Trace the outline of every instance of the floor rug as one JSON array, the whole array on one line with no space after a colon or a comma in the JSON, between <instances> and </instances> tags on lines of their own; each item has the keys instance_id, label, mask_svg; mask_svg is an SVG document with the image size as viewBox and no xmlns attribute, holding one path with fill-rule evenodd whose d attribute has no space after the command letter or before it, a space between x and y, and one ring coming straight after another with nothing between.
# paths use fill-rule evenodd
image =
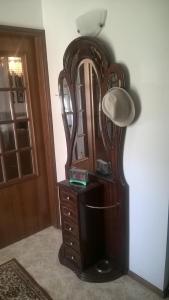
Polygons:
<instances>
[{"instance_id":1,"label":"floor rug","mask_svg":"<svg viewBox=\"0 0 169 300\"><path fill-rule=\"evenodd\" d=\"M52 300L45 290L42 289L38 284L24 268L20 265L16 259L13 259L1 265L0 266L0 300Z\"/></svg>"}]
</instances>

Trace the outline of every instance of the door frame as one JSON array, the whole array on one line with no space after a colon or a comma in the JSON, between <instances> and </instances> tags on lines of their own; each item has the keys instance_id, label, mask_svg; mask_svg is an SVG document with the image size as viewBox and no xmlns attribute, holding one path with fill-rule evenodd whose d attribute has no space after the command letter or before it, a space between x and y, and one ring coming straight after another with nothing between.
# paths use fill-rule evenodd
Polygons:
<instances>
[{"instance_id":1,"label":"door frame","mask_svg":"<svg viewBox=\"0 0 169 300\"><path fill-rule=\"evenodd\" d=\"M4 34L7 33L19 37L28 37L32 38L34 44L35 54L37 66L38 88L40 99L40 108L43 121L42 124L42 132L45 143L44 142L45 151L45 155L48 185L49 206L50 208L51 224L59 228L60 224L58 195L57 180L56 168L55 157L54 145L53 130L52 118L51 103L50 93L48 72L47 55L46 47L45 30L41 29L35 29L0 25L0 34Z\"/></svg>"}]
</instances>

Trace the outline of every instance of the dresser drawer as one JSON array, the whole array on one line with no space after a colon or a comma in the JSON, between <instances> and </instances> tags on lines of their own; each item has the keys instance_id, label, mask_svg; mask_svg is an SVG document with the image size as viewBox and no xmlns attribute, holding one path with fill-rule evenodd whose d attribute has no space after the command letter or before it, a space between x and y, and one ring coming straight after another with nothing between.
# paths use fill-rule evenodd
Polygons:
<instances>
[{"instance_id":1,"label":"dresser drawer","mask_svg":"<svg viewBox=\"0 0 169 300\"><path fill-rule=\"evenodd\" d=\"M78 224L77 213L77 212L76 208L70 207L65 204L67 203L62 203L60 207L61 211L62 219L65 219L65 217L74 223Z\"/></svg>"},{"instance_id":2,"label":"dresser drawer","mask_svg":"<svg viewBox=\"0 0 169 300\"><path fill-rule=\"evenodd\" d=\"M60 199L61 203L63 202L68 205L72 207L72 206L75 207L77 206L77 199L76 195L72 193L68 190L64 189L60 189L59 195L60 193Z\"/></svg>"},{"instance_id":3,"label":"dresser drawer","mask_svg":"<svg viewBox=\"0 0 169 300\"><path fill-rule=\"evenodd\" d=\"M70 234L76 237L77 238L79 238L79 232L78 227L75 223L71 222L68 218L62 218L62 228L63 234L69 233Z\"/></svg>"},{"instance_id":4,"label":"dresser drawer","mask_svg":"<svg viewBox=\"0 0 169 300\"><path fill-rule=\"evenodd\" d=\"M73 262L71 263L77 266L77 267L81 267L81 261L80 256L75 252L77 251L75 251L71 248L67 246L64 246L64 250L65 258L71 262Z\"/></svg>"},{"instance_id":5,"label":"dresser drawer","mask_svg":"<svg viewBox=\"0 0 169 300\"><path fill-rule=\"evenodd\" d=\"M76 238L72 235L68 233L65 233L64 231L63 236L63 240L64 244L75 250L80 254L80 247L78 238Z\"/></svg>"}]
</instances>

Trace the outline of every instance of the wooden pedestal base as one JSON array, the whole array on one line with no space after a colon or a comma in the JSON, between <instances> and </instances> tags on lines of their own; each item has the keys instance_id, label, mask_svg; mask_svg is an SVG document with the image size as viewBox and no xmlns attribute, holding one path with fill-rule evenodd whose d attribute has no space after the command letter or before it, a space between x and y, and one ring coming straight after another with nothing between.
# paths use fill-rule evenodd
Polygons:
<instances>
[{"instance_id":1,"label":"wooden pedestal base","mask_svg":"<svg viewBox=\"0 0 169 300\"><path fill-rule=\"evenodd\" d=\"M112 280L116 279L124 274L116 265L113 261L109 262L105 260L100 261L94 265L84 270L80 270L78 266L73 262L64 256L64 246L62 245L59 252L59 260L61 264L71 269L81 280L89 282L95 282L95 283L112 281ZM107 267L106 269L106 265L107 263Z\"/></svg>"}]
</instances>

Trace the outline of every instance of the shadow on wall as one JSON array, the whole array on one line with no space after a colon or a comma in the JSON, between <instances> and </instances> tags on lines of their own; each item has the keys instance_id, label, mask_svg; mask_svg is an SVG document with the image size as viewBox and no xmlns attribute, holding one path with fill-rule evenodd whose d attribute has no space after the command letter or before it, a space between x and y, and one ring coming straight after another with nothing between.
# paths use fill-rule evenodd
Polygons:
<instances>
[{"instance_id":1,"label":"shadow on wall","mask_svg":"<svg viewBox=\"0 0 169 300\"><path fill-rule=\"evenodd\" d=\"M137 121L141 113L141 103L140 98L136 89L130 87L130 74L126 65L122 63L119 64L122 66L122 67L124 71L126 80L126 89L132 98L134 103L135 109L135 117L133 123Z\"/></svg>"},{"instance_id":2,"label":"shadow on wall","mask_svg":"<svg viewBox=\"0 0 169 300\"><path fill-rule=\"evenodd\" d=\"M141 113L141 102L138 94L136 90L134 89L129 89L129 93L131 96L133 100L135 107L135 117L133 123L135 123L138 119Z\"/></svg>"},{"instance_id":3,"label":"shadow on wall","mask_svg":"<svg viewBox=\"0 0 169 300\"><path fill-rule=\"evenodd\" d=\"M165 269L164 285L163 289L164 291L164 296L167 297L165 296L169 296L169 209L168 211L168 225L167 240L166 256Z\"/></svg>"},{"instance_id":4,"label":"shadow on wall","mask_svg":"<svg viewBox=\"0 0 169 300\"><path fill-rule=\"evenodd\" d=\"M102 42L105 49L105 54L106 52L110 61L110 63L116 63L116 61L114 51L112 47L108 41L106 40L108 39L100 38L99 36L98 40L100 40Z\"/></svg>"},{"instance_id":5,"label":"shadow on wall","mask_svg":"<svg viewBox=\"0 0 169 300\"><path fill-rule=\"evenodd\" d=\"M137 121L141 113L141 103L140 98L136 89L130 87L130 74L128 69L126 65L122 63L116 61L116 60L115 56L114 51L111 45L107 40L108 39L101 38L101 41L103 41L103 45L105 45L106 49L106 51L110 60L110 63L116 63L120 64L122 68L124 71L125 77L126 89L129 93L133 100L135 107L135 117L133 123Z\"/></svg>"}]
</instances>

